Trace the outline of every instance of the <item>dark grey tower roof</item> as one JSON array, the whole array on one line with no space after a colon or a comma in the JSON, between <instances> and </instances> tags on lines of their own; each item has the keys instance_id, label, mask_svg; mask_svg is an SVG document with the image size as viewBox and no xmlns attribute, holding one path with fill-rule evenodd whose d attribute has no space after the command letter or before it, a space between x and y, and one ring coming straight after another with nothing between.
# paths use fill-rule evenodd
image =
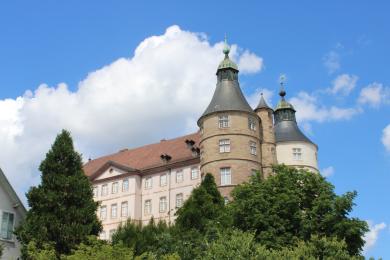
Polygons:
<instances>
[{"instance_id":1,"label":"dark grey tower roof","mask_svg":"<svg viewBox=\"0 0 390 260\"><path fill-rule=\"evenodd\" d=\"M229 55L228 56L230 50L228 46L225 41L225 47L223 51L225 55L224 60L220 64L217 71L217 85L214 94L210 103L207 108L198 121L198 126L201 119L206 116L216 112L231 111L241 111L250 113L254 114L253 110L248 103L243 94L240 88L238 80L238 70L237 66L234 62L230 60Z\"/></svg>"},{"instance_id":2,"label":"dark grey tower roof","mask_svg":"<svg viewBox=\"0 0 390 260\"><path fill-rule=\"evenodd\" d=\"M276 143L282 142L297 141L310 143L316 146L313 142L302 133L297 124L295 114L295 110L293 106L284 99L286 93L284 89L282 83L282 87L280 93L281 99L277 105L274 112L275 123L274 127Z\"/></svg>"},{"instance_id":3,"label":"dark grey tower roof","mask_svg":"<svg viewBox=\"0 0 390 260\"><path fill-rule=\"evenodd\" d=\"M264 108L268 109L272 109L271 110L273 109L269 107L265 100L263 96L263 93L261 93L261 95L259 103L255 109L255 110Z\"/></svg>"}]
</instances>

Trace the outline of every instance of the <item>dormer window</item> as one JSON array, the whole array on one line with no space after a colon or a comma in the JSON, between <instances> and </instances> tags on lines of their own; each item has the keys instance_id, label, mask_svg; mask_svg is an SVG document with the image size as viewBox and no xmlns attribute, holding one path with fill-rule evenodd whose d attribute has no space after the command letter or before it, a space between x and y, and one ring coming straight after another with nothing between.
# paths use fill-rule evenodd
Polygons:
<instances>
[{"instance_id":1,"label":"dormer window","mask_svg":"<svg viewBox=\"0 0 390 260\"><path fill-rule=\"evenodd\" d=\"M219 128L228 128L229 126L229 116L227 115L221 115L219 116L219 120L218 122Z\"/></svg>"}]
</instances>

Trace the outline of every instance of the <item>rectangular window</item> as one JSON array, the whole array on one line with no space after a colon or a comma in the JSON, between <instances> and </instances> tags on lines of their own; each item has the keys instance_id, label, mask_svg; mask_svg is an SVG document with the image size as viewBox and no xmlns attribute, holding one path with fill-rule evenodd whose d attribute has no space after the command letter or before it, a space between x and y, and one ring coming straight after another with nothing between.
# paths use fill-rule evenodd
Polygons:
<instances>
[{"instance_id":1,"label":"rectangular window","mask_svg":"<svg viewBox=\"0 0 390 260\"><path fill-rule=\"evenodd\" d=\"M160 186L166 186L167 184L167 174L162 174L164 175L160 175Z\"/></svg>"},{"instance_id":2,"label":"rectangular window","mask_svg":"<svg viewBox=\"0 0 390 260\"><path fill-rule=\"evenodd\" d=\"M123 192L127 192L129 189L129 180L128 179L124 179L122 185L122 190Z\"/></svg>"},{"instance_id":3,"label":"rectangular window","mask_svg":"<svg viewBox=\"0 0 390 260\"><path fill-rule=\"evenodd\" d=\"M116 194L118 191L118 182L114 182L113 184L112 182L112 194Z\"/></svg>"},{"instance_id":4,"label":"rectangular window","mask_svg":"<svg viewBox=\"0 0 390 260\"><path fill-rule=\"evenodd\" d=\"M176 207L179 208L183 205L183 195L184 194L180 193L176 195Z\"/></svg>"},{"instance_id":5,"label":"rectangular window","mask_svg":"<svg viewBox=\"0 0 390 260\"><path fill-rule=\"evenodd\" d=\"M219 152L221 153L225 153L230 152L230 140L228 139L221 139L223 140L219 140Z\"/></svg>"},{"instance_id":6,"label":"rectangular window","mask_svg":"<svg viewBox=\"0 0 390 260\"><path fill-rule=\"evenodd\" d=\"M8 240L12 240L13 236L14 220L14 213L4 212L2 214L1 226L0 231L0 238L3 239Z\"/></svg>"},{"instance_id":7,"label":"rectangular window","mask_svg":"<svg viewBox=\"0 0 390 260\"><path fill-rule=\"evenodd\" d=\"M123 217L127 217L128 215L128 202L126 201L127 202L122 202L121 205L121 216Z\"/></svg>"},{"instance_id":8,"label":"rectangular window","mask_svg":"<svg viewBox=\"0 0 390 260\"><path fill-rule=\"evenodd\" d=\"M227 167L223 167L225 168L221 168L220 171L221 181L221 185L230 185L231 183L231 168Z\"/></svg>"},{"instance_id":9,"label":"rectangular window","mask_svg":"<svg viewBox=\"0 0 390 260\"><path fill-rule=\"evenodd\" d=\"M256 155L257 153L257 151L256 142L250 141L250 152L252 155Z\"/></svg>"},{"instance_id":10,"label":"rectangular window","mask_svg":"<svg viewBox=\"0 0 390 260\"><path fill-rule=\"evenodd\" d=\"M107 215L107 207L105 206L101 206L100 211L100 218L101 220L105 220Z\"/></svg>"},{"instance_id":11,"label":"rectangular window","mask_svg":"<svg viewBox=\"0 0 390 260\"><path fill-rule=\"evenodd\" d=\"M114 219L117 217L117 204L112 204L111 207L111 218Z\"/></svg>"},{"instance_id":12,"label":"rectangular window","mask_svg":"<svg viewBox=\"0 0 390 260\"><path fill-rule=\"evenodd\" d=\"M145 180L145 189L149 189L152 188L152 177L147 177Z\"/></svg>"},{"instance_id":13,"label":"rectangular window","mask_svg":"<svg viewBox=\"0 0 390 260\"><path fill-rule=\"evenodd\" d=\"M93 189L93 194L94 198L97 198L98 196L98 186L94 186Z\"/></svg>"},{"instance_id":14,"label":"rectangular window","mask_svg":"<svg viewBox=\"0 0 390 260\"><path fill-rule=\"evenodd\" d=\"M249 117L248 120L248 125L249 129L254 131L256 130L256 126L255 119L253 117Z\"/></svg>"},{"instance_id":15,"label":"rectangular window","mask_svg":"<svg viewBox=\"0 0 390 260\"><path fill-rule=\"evenodd\" d=\"M183 172L184 171L180 170L176 172L176 182L178 183L183 182Z\"/></svg>"},{"instance_id":16,"label":"rectangular window","mask_svg":"<svg viewBox=\"0 0 390 260\"><path fill-rule=\"evenodd\" d=\"M227 115L221 115L220 117L219 115L219 120L218 122L219 128L228 128L229 126L229 116Z\"/></svg>"},{"instance_id":17,"label":"rectangular window","mask_svg":"<svg viewBox=\"0 0 390 260\"><path fill-rule=\"evenodd\" d=\"M199 173L198 168L194 167L192 168L191 169L191 178L192 180L197 179L198 179L199 175Z\"/></svg>"},{"instance_id":18,"label":"rectangular window","mask_svg":"<svg viewBox=\"0 0 390 260\"><path fill-rule=\"evenodd\" d=\"M146 200L144 203L144 214L146 215L150 215L152 211L152 207L151 200Z\"/></svg>"},{"instance_id":19,"label":"rectangular window","mask_svg":"<svg viewBox=\"0 0 390 260\"><path fill-rule=\"evenodd\" d=\"M159 210L161 212L165 212L167 208L167 198L165 197L160 197Z\"/></svg>"},{"instance_id":20,"label":"rectangular window","mask_svg":"<svg viewBox=\"0 0 390 260\"><path fill-rule=\"evenodd\" d=\"M108 186L109 185L106 184L102 185L101 195L104 196L106 196L108 193Z\"/></svg>"},{"instance_id":21,"label":"rectangular window","mask_svg":"<svg viewBox=\"0 0 390 260\"><path fill-rule=\"evenodd\" d=\"M302 149L300 148L293 148L293 156L294 160L302 160Z\"/></svg>"},{"instance_id":22,"label":"rectangular window","mask_svg":"<svg viewBox=\"0 0 390 260\"><path fill-rule=\"evenodd\" d=\"M115 229L111 229L109 232L109 240L112 240L112 238L114 234L116 231Z\"/></svg>"},{"instance_id":23,"label":"rectangular window","mask_svg":"<svg viewBox=\"0 0 390 260\"><path fill-rule=\"evenodd\" d=\"M100 236L99 236L101 240L105 240L106 238L106 232L105 231L101 231Z\"/></svg>"}]
</instances>

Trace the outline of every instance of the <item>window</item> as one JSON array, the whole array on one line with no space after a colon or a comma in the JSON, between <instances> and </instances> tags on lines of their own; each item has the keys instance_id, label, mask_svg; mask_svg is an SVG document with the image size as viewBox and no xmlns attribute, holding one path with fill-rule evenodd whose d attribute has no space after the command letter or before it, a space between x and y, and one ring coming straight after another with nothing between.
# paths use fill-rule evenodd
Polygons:
<instances>
[{"instance_id":1,"label":"window","mask_svg":"<svg viewBox=\"0 0 390 260\"><path fill-rule=\"evenodd\" d=\"M296 160L302 160L302 149L300 148L293 148L293 159Z\"/></svg>"},{"instance_id":2,"label":"window","mask_svg":"<svg viewBox=\"0 0 390 260\"><path fill-rule=\"evenodd\" d=\"M100 234L100 238L101 240L105 240L106 238L106 232L104 231L103 230Z\"/></svg>"},{"instance_id":3,"label":"window","mask_svg":"<svg viewBox=\"0 0 390 260\"><path fill-rule=\"evenodd\" d=\"M121 205L121 216L123 217L127 217L128 215L128 202L126 201L127 202L122 202Z\"/></svg>"},{"instance_id":4,"label":"window","mask_svg":"<svg viewBox=\"0 0 390 260\"><path fill-rule=\"evenodd\" d=\"M180 193L176 195L176 207L179 208L183 205L183 195L184 194Z\"/></svg>"},{"instance_id":5,"label":"window","mask_svg":"<svg viewBox=\"0 0 390 260\"><path fill-rule=\"evenodd\" d=\"M159 210L161 212L165 212L167 208L167 198L165 197L160 197Z\"/></svg>"},{"instance_id":6,"label":"window","mask_svg":"<svg viewBox=\"0 0 390 260\"><path fill-rule=\"evenodd\" d=\"M107 207L105 206L101 206L100 211L100 218L101 220L105 220L106 219L107 211Z\"/></svg>"},{"instance_id":7,"label":"window","mask_svg":"<svg viewBox=\"0 0 390 260\"><path fill-rule=\"evenodd\" d=\"M221 139L223 140L219 140L219 152L221 153L225 153L230 152L230 140L228 139Z\"/></svg>"},{"instance_id":8,"label":"window","mask_svg":"<svg viewBox=\"0 0 390 260\"><path fill-rule=\"evenodd\" d=\"M14 220L14 213L4 212L2 214L1 226L0 233L0 238L3 239L8 240L12 240L13 236Z\"/></svg>"},{"instance_id":9,"label":"window","mask_svg":"<svg viewBox=\"0 0 390 260\"><path fill-rule=\"evenodd\" d=\"M111 218L114 219L117 217L117 204L112 204L111 207Z\"/></svg>"},{"instance_id":10,"label":"window","mask_svg":"<svg viewBox=\"0 0 390 260\"><path fill-rule=\"evenodd\" d=\"M151 177L147 177L145 180L145 189L149 189L152 188L152 178Z\"/></svg>"},{"instance_id":11,"label":"window","mask_svg":"<svg viewBox=\"0 0 390 260\"><path fill-rule=\"evenodd\" d=\"M178 183L183 182L183 172L184 171L180 170L176 172L176 182Z\"/></svg>"},{"instance_id":12,"label":"window","mask_svg":"<svg viewBox=\"0 0 390 260\"><path fill-rule=\"evenodd\" d=\"M191 178L192 180L197 179L198 179L199 175L199 173L198 168L194 167L195 168L191 168Z\"/></svg>"},{"instance_id":13,"label":"window","mask_svg":"<svg viewBox=\"0 0 390 260\"><path fill-rule=\"evenodd\" d=\"M151 214L152 210L152 207L151 200L146 200L144 203L144 214L147 215Z\"/></svg>"},{"instance_id":14,"label":"window","mask_svg":"<svg viewBox=\"0 0 390 260\"><path fill-rule=\"evenodd\" d=\"M225 205L229 203L229 198L225 196L224 199L224 203Z\"/></svg>"},{"instance_id":15,"label":"window","mask_svg":"<svg viewBox=\"0 0 390 260\"><path fill-rule=\"evenodd\" d=\"M220 117L219 115L219 120L218 122L219 128L228 128L229 126L229 116L227 115L221 115Z\"/></svg>"},{"instance_id":16,"label":"window","mask_svg":"<svg viewBox=\"0 0 390 260\"><path fill-rule=\"evenodd\" d=\"M108 188L107 184L103 184L105 185L102 185L101 195L104 196L106 196L108 193Z\"/></svg>"},{"instance_id":17,"label":"window","mask_svg":"<svg viewBox=\"0 0 390 260\"><path fill-rule=\"evenodd\" d=\"M256 123L254 118L253 117L249 117L248 120L248 125L249 129L255 131L256 129Z\"/></svg>"},{"instance_id":18,"label":"window","mask_svg":"<svg viewBox=\"0 0 390 260\"><path fill-rule=\"evenodd\" d=\"M220 169L221 181L221 185L230 185L231 183L231 168L227 167L225 167Z\"/></svg>"},{"instance_id":19,"label":"window","mask_svg":"<svg viewBox=\"0 0 390 260\"><path fill-rule=\"evenodd\" d=\"M124 180L123 181L122 186L122 190L123 192L127 192L129 189L129 181L130 180L126 179Z\"/></svg>"},{"instance_id":20,"label":"window","mask_svg":"<svg viewBox=\"0 0 390 260\"><path fill-rule=\"evenodd\" d=\"M250 152L252 155L256 155L257 153L256 142L250 141Z\"/></svg>"},{"instance_id":21,"label":"window","mask_svg":"<svg viewBox=\"0 0 390 260\"><path fill-rule=\"evenodd\" d=\"M112 194L114 194L118 192L118 182L114 182L113 184L112 182Z\"/></svg>"},{"instance_id":22,"label":"window","mask_svg":"<svg viewBox=\"0 0 390 260\"><path fill-rule=\"evenodd\" d=\"M96 199L98 196L98 186L94 186L93 189L93 195Z\"/></svg>"},{"instance_id":23,"label":"window","mask_svg":"<svg viewBox=\"0 0 390 260\"><path fill-rule=\"evenodd\" d=\"M166 186L167 184L167 174L162 174L164 175L160 175L160 186Z\"/></svg>"},{"instance_id":24,"label":"window","mask_svg":"<svg viewBox=\"0 0 390 260\"><path fill-rule=\"evenodd\" d=\"M116 230L115 229L111 229L109 232L109 240L112 240L112 237Z\"/></svg>"}]
</instances>

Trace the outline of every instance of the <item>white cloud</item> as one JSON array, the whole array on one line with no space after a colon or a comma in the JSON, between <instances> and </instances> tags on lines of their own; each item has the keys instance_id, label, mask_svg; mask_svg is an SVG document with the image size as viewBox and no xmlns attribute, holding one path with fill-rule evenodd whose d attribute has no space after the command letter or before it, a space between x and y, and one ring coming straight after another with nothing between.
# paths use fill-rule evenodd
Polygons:
<instances>
[{"instance_id":1,"label":"white cloud","mask_svg":"<svg viewBox=\"0 0 390 260\"><path fill-rule=\"evenodd\" d=\"M389 102L390 96L390 87L385 87L380 83L375 82L370 84L362 89L359 96L358 101L361 104L367 104L373 107L378 107L382 104L388 104L390 101Z\"/></svg>"},{"instance_id":2,"label":"white cloud","mask_svg":"<svg viewBox=\"0 0 390 260\"><path fill-rule=\"evenodd\" d=\"M177 26L170 26L163 35L149 37L140 43L136 49L133 57L121 58L102 68L88 74L86 78L80 82L76 91L71 91L64 82L56 86L41 85L34 91L26 91L25 95L16 99L0 100L0 162L0 166L16 188L19 194L23 194L29 186L39 182L38 166L57 134L62 128L69 129L72 133L77 149L82 152L85 158L94 157L119 150L124 147L132 147L184 134L197 129L195 122L209 103L214 90L216 81L215 72L219 62L223 59L223 42L210 45L205 35L182 30ZM241 54L237 52L238 46L232 45L231 56L243 63L242 71L247 73L260 71L263 59L245 50Z\"/></svg>"},{"instance_id":3,"label":"white cloud","mask_svg":"<svg viewBox=\"0 0 390 260\"><path fill-rule=\"evenodd\" d=\"M369 226L369 231L364 235L365 245L363 249L364 253L367 253L368 250L374 246L378 238L379 232L384 229L386 228L386 224L383 222L376 224L372 223L374 222L368 221L367 222Z\"/></svg>"},{"instance_id":4,"label":"white cloud","mask_svg":"<svg viewBox=\"0 0 390 260\"><path fill-rule=\"evenodd\" d=\"M338 76L337 76L332 83L332 87L328 89L329 92L333 94L338 94L347 95L355 88L358 77L355 75L342 74Z\"/></svg>"},{"instance_id":5,"label":"white cloud","mask_svg":"<svg viewBox=\"0 0 390 260\"><path fill-rule=\"evenodd\" d=\"M321 175L323 175L325 177L329 177L333 175L334 173L334 167L332 166L330 166L321 170Z\"/></svg>"},{"instance_id":6,"label":"white cloud","mask_svg":"<svg viewBox=\"0 0 390 260\"><path fill-rule=\"evenodd\" d=\"M290 101L293 105L296 111L297 121L302 122L307 122L312 121L319 122L332 121L347 120L357 114L361 112L361 110L357 108L340 108L335 106L327 107L321 105L318 101L317 97L313 95L306 93L308 92L300 91L297 96L290 99Z\"/></svg>"},{"instance_id":7,"label":"white cloud","mask_svg":"<svg viewBox=\"0 0 390 260\"><path fill-rule=\"evenodd\" d=\"M386 126L383 130L382 134L382 138L381 140L387 151L390 152L390 124Z\"/></svg>"},{"instance_id":8,"label":"white cloud","mask_svg":"<svg viewBox=\"0 0 390 260\"><path fill-rule=\"evenodd\" d=\"M260 71L263 67L263 59L252 53L248 51L244 51L240 57L238 63L239 68L241 73L245 74L250 73L255 73Z\"/></svg>"},{"instance_id":9,"label":"white cloud","mask_svg":"<svg viewBox=\"0 0 390 260\"><path fill-rule=\"evenodd\" d=\"M273 106L271 101L274 93L273 92L272 90L265 88L258 88L247 98L248 102L252 108L256 108L260 100L261 94L263 94L263 96L268 105L272 108L272 106Z\"/></svg>"},{"instance_id":10,"label":"white cloud","mask_svg":"<svg viewBox=\"0 0 390 260\"><path fill-rule=\"evenodd\" d=\"M340 58L339 54L335 51L329 51L323 58L323 63L324 65L327 69L330 74L334 73L335 72L340 69Z\"/></svg>"}]
</instances>

